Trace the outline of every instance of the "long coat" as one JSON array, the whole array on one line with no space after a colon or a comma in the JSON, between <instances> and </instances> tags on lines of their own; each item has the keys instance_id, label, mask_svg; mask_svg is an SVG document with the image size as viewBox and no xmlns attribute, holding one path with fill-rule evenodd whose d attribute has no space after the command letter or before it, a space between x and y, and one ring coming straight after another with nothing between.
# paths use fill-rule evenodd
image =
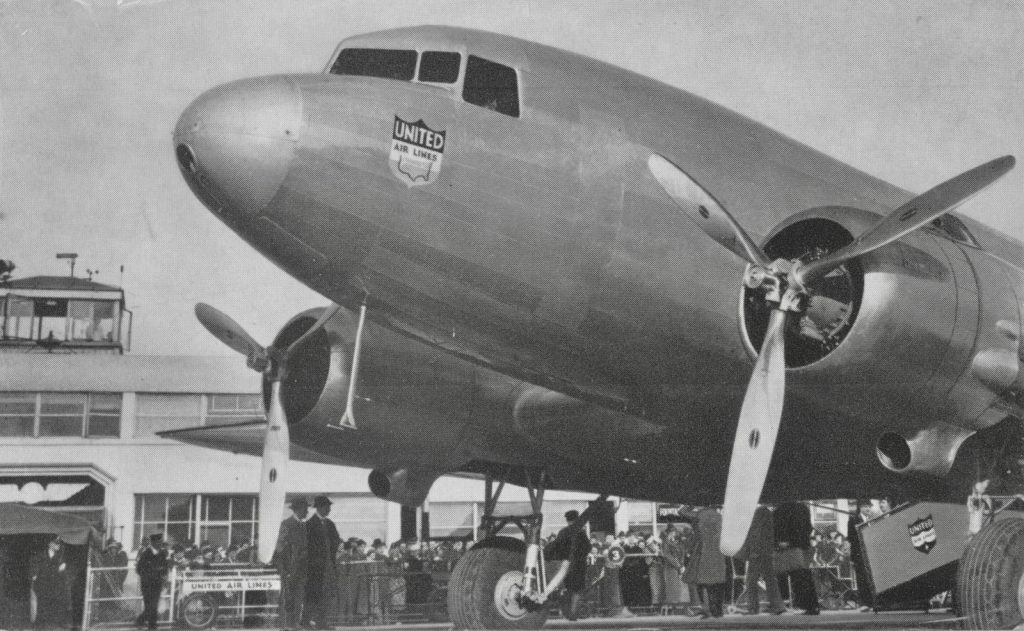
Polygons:
<instances>
[{"instance_id":1,"label":"long coat","mask_svg":"<svg viewBox=\"0 0 1024 631\"><path fill-rule=\"evenodd\" d=\"M278 570L282 577L297 576L305 577L308 571L308 558L309 552L307 532L304 522L294 517L290 517L282 522L273 557L273 564Z\"/></svg>"},{"instance_id":2,"label":"long coat","mask_svg":"<svg viewBox=\"0 0 1024 631\"><path fill-rule=\"evenodd\" d=\"M684 582L701 585L712 585L725 583L727 579L726 558L719 550L722 521L721 515L714 509L707 508L701 510L697 513L694 528L694 533L690 541L691 547L691 554L682 578Z\"/></svg>"},{"instance_id":3,"label":"long coat","mask_svg":"<svg viewBox=\"0 0 1024 631\"><path fill-rule=\"evenodd\" d=\"M31 567L32 589L37 599L37 613L36 622L37 626L45 626L49 624L61 625L66 622L68 606L67 589L64 564L63 554L59 550L52 558L47 552L43 552L33 557L30 563Z\"/></svg>"},{"instance_id":4,"label":"long coat","mask_svg":"<svg viewBox=\"0 0 1024 631\"><path fill-rule=\"evenodd\" d=\"M774 522L772 513L766 506L759 506L755 511L746 539L740 550L736 553L735 558L742 560L750 560L769 557L773 555L775 548Z\"/></svg>"}]
</instances>

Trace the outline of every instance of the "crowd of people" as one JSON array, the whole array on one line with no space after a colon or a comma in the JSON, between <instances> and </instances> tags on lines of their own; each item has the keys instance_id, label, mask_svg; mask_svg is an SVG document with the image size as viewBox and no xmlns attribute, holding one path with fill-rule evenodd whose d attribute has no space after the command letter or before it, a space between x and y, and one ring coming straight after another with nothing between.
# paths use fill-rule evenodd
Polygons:
<instances>
[{"instance_id":1,"label":"crowd of people","mask_svg":"<svg viewBox=\"0 0 1024 631\"><path fill-rule=\"evenodd\" d=\"M774 508L758 507L745 544L732 561L720 553L721 513L713 507L679 513L680 523L669 523L662 531L646 534L635 531L612 534L592 533L587 544L585 580L564 585L569 592L586 592L597 609L613 616L632 616L636 610L686 613L700 617L722 617L726 595L731 595L742 613L761 614L762 590L767 604L766 615L794 611L815 616L821 609L817 592L841 586L836 595L843 607L871 608L870 591L852 589L856 584L867 585L856 526L880 513L867 501L861 501L848 524L849 539L836 528L819 531L812 526L810 507L801 503L783 504ZM548 537L544 544L560 546L561 533ZM785 607L784 599L791 597L792 608ZM888 510L884 502L879 510Z\"/></svg>"},{"instance_id":2,"label":"crowd of people","mask_svg":"<svg viewBox=\"0 0 1024 631\"><path fill-rule=\"evenodd\" d=\"M812 527L809 506L798 502L757 510L746 542L733 561L720 553L721 513L715 507L680 512L678 521L653 532L589 533L574 525L580 516L574 511L567 513L567 528L543 540L551 578L545 599L562 588L572 600L570 616L583 599L599 612L615 616L633 616L635 611L684 613L702 617L722 617L727 594L752 615L762 612L762 589L767 603L764 613L775 614L796 609L812 616L820 611L812 567L831 568L837 577L855 576L862 585L866 580L855 526L877 514L870 502L861 502L847 525L850 539L834 528L819 532ZM272 562L282 578L280 609L283 629L313 628L389 617L385 613L427 603L435 587L434 578L448 575L466 548L466 543L399 541L388 545L380 539L369 542L354 536L343 540L330 517L331 501L319 495L311 507L303 497L291 502L292 515L282 523ZM155 533L135 559L145 611L135 622L153 628L160 591L172 567L193 572L230 564L248 564L256 561L254 542L241 542L228 546L166 543ZM98 562L102 567L125 568L108 574L106 595L121 594L128 572L128 558L118 542L109 540ZM38 559L40 590L59 570L50 571L55 553ZM858 607L871 607L869 592L850 592ZM783 604L793 591L789 610Z\"/></svg>"}]
</instances>

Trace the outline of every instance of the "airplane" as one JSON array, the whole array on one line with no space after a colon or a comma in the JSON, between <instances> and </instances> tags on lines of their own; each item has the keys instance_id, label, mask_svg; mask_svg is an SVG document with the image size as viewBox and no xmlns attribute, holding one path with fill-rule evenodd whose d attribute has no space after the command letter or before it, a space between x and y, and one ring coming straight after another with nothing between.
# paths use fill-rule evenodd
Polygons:
<instances>
[{"instance_id":1,"label":"airplane","mask_svg":"<svg viewBox=\"0 0 1024 631\"><path fill-rule=\"evenodd\" d=\"M209 305L196 306L199 320L264 374L268 421L165 433L178 440L265 456L261 495L261 557L272 547L282 504L288 458L369 467L369 487L380 497L416 507L441 474L472 474L529 487L537 514L545 487L723 507L722 552L732 554L741 546L758 502L889 495L962 501L982 464L1005 458L1022 416L1021 298L1024 294L1024 249L1020 242L952 211L1013 169L1013 156L995 158L916 196L693 94L591 58L504 35L453 27L421 26L363 34L342 40L322 72L247 78L207 90L182 113L172 136L180 173L199 200L221 221L279 267L331 301L332 307L298 313L266 348ZM532 628L543 624L545 614L527 605L545 581L537 552L538 529L528 524L523 541L490 533L461 560L451 579L449 606L456 628ZM979 628L1022 620L1016 604L1008 614L994 596L961 603ZM1003 583L970 583L1015 603L1018 569ZM997 541L975 552L980 558L1013 556Z\"/></svg>"}]
</instances>

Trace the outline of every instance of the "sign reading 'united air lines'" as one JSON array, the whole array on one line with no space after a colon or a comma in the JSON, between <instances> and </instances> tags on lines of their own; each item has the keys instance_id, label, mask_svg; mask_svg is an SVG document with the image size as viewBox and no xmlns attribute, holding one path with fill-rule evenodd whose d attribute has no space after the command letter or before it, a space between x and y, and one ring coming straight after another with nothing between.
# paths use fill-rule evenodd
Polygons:
<instances>
[{"instance_id":1,"label":"sign reading 'united air lines'","mask_svg":"<svg viewBox=\"0 0 1024 631\"><path fill-rule=\"evenodd\" d=\"M413 123L407 122L396 115L394 119L393 135L390 154L389 164L393 174L409 186L427 184L436 179L441 167L445 143L445 131L432 130L421 119Z\"/></svg>"}]
</instances>

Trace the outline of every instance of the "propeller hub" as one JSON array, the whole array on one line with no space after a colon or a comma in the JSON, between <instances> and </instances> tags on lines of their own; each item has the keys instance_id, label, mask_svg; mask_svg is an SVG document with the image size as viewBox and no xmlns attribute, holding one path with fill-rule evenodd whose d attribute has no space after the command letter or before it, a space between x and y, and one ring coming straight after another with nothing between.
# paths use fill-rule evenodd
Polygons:
<instances>
[{"instance_id":1,"label":"propeller hub","mask_svg":"<svg viewBox=\"0 0 1024 631\"><path fill-rule=\"evenodd\" d=\"M823 358L840 345L852 325L860 303L863 281L859 266L855 261L850 261L806 285L802 281L801 272L810 261L818 260L852 241L852 236L838 224L819 218L811 218L786 227L768 241L764 247L765 253L773 259L769 266L750 265L744 277L742 312L746 345L754 355L762 344L770 315L775 309L789 314L786 330L786 362L789 367L804 366Z\"/></svg>"}]
</instances>

